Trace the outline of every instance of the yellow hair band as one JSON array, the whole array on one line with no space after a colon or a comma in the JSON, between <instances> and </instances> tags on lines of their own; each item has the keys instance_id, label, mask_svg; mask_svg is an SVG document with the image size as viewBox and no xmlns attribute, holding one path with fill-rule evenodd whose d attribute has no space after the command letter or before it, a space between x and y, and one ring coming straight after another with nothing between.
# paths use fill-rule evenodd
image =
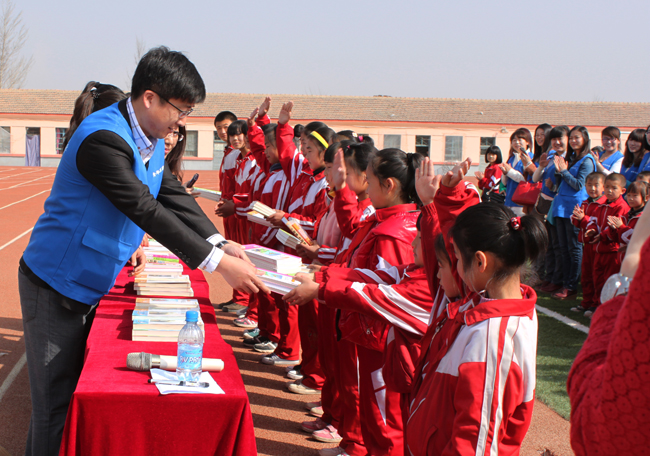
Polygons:
<instances>
[{"instance_id":1,"label":"yellow hair band","mask_svg":"<svg viewBox=\"0 0 650 456\"><path fill-rule=\"evenodd\" d=\"M318 132L314 131L310 133L310 136L312 136L318 140L324 147L326 150L329 146L329 144L327 142Z\"/></svg>"}]
</instances>

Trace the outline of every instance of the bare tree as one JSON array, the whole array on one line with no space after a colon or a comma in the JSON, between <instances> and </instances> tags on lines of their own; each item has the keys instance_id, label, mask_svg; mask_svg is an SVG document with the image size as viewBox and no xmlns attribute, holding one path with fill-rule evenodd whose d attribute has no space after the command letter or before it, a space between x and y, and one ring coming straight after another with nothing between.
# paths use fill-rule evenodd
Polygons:
<instances>
[{"instance_id":1,"label":"bare tree","mask_svg":"<svg viewBox=\"0 0 650 456\"><path fill-rule=\"evenodd\" d=\"M0 12L0 88L21 88L33 62L33 57L26 58L20 55L20 53L25 44L27 37L27 29L22 23L22 12L16 12L12 0L3 0Z\"/></svg>"}]
</instances>

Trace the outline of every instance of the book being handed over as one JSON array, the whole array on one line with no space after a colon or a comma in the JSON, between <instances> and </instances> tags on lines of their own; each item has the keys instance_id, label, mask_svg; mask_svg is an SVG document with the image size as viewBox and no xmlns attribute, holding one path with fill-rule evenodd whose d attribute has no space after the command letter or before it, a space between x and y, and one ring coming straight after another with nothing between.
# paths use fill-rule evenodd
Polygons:
<instances>
[{"instance_id":1,"label":"book being handed over","mask_svg":"<svg viewBox=\"0 0 650 456\"><path fill-rule=\"evenodd\" d=\"M292 235L302 243L309 245L313 245L313 241L304 229L300 225L299 221L292 218L283 217L282 221ZM252 210L249 215L253 212L265 217L264 221L268 224L267 218L275 214L276 211L268 206L258 201L254 201L250 207ZM253 217L249 216L248 219L254 222L269 226L264 223L262 223L259 216Z\"/></svg>"}]
</instances>

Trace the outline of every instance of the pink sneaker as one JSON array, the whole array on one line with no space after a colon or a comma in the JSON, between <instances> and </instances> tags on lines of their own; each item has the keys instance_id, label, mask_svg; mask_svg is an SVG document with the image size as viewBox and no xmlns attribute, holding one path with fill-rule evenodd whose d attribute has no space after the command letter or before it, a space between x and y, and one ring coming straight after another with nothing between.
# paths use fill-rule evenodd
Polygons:
<instances>
[{"instance_id":1,"label":"pink sneaker","mask_svg":"<svg viewBox=\"0 0 650 456\"><path fill-rule=\"evenodd\" d=\"M315 417L321 418L324 413L322 406L317 406L319 407L314 407L309 410L309 414Z\"/></svg>"},{"instance_id":2,"label":"pink sneaker","mask_svg":"<svg viewBox=\"0 0 650 456\"><path fill-rule=\"evenodd\" d=\"M318 430L313 432L312 435L315 439L321 442L330 443L338 443L342 441L342 437L338 433L336 428L331 425L327 425L324 429Z\"/></svg>"},{"instance_id":3,"label":"pink sneaker","mask_svg":"<svg viewBox=\"0 0 650 456\"><path fill-rule=\"evenodd\" d=\"M257 321L251 319L244 316L233 320L234 325L235 325L242 328L252 329L257 328L258 324Z\"/></svg>"},{"instance_id":4,"label":"pink sneaker","mask_svg":"<svg viewBox=\"0 0 650 456\"><path fill-rule=\"evenodd\" d=\"M301 427L302 430L309 433L326 429L329 426L327 422L323 421L320 417L313 421L306 421L302 422Z\"/></svg>"}]
</instances>

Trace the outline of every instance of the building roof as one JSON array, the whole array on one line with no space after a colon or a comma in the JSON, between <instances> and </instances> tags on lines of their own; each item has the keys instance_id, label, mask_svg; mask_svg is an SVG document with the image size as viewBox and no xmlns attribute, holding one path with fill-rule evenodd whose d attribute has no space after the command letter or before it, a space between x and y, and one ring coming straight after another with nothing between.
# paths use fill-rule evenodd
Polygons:
<instances>
[{"instance_id":1,"label":"building roof","mask_svg":"<svg viewBox=\"0 0 650 456\"><path fill-rule=\"evenodd\" d=\"M424 98L333 96L303 95L271 95L273 102L270 115L276 118L283 101L294 101L295 105L292 118L296 121L304 120L343 121L440 123L453 124L537 125L543 123L555 125L615 126L635 128L647 126L650 121L650 103L584 102L537 101L529 100L487 100ZM60 114L71 115L78 91L0 89L0 114ZM254 94L209 93L204 104L197 105L192 117L214 117L219 111L229 110L241 117L246 116L262 101L265 95Z\"/></svg>"}]
</instances>

